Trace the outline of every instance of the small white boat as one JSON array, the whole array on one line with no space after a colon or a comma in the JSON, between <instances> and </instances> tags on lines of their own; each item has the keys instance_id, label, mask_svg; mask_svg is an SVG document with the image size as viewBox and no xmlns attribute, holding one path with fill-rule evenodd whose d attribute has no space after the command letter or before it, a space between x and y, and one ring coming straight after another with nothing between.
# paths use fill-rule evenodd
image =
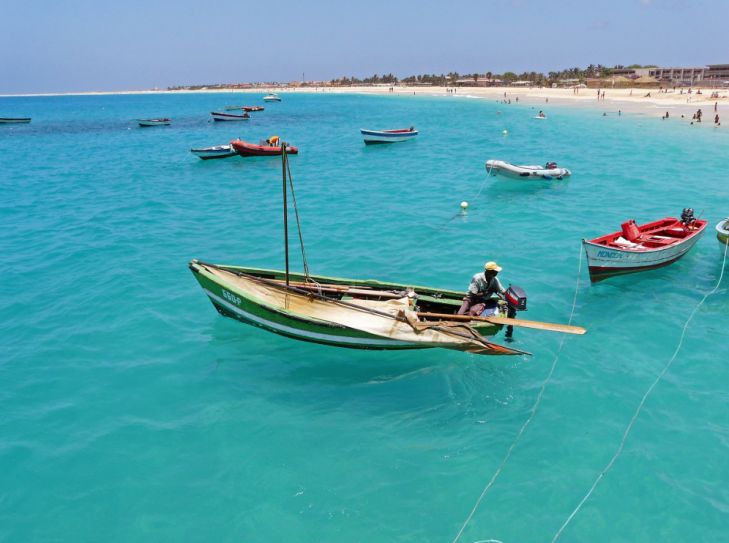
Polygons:
<instances>
[{"instance_id":1,"label":"small white boat","mask_svg":"<svg viewBox=\"0 0 729 543\"><path fill-rule=\"evenodd\" d=\"M29 123L31 122L31 118L0 118L0 124L24 124Z\"/></svg>"},{"instance_id":2,"label":"small white boat","mask_svg":"<svg viewBox=\"0 0 729 543\"><path fill-rule=\"evenodd\" d=\"M203 160L231 157L237 154L230 144L222 145L203 148L192 148L191 152Z\"/></svg>"},{"instance_id":3,"label":"small white boat","mask_svg":"<svg viewBox=\"0 0 729 543\"><path fill-rule=\"evenodd\" d=\"M716 232L717 238L720 242L724 244L729 245L729 217L719 222L716 226Z\"/></svg>"},{"instance_id":4,"label":"small white boat","mask_svg":"<svg viewBox=\"0 0 729 543\"><path fill-rule=\"evenodd\" d=\"M138 119L139 126L142 127L163 126L167 126L171 124L171 119L167 118L156 118L154 119Z\"/></svg>"},{"instance_id":5,"label":"small white boat","mask_svg":"<svg viewBox=\"0 0 729 543\"><path fill-rule=\"evenodd\" d=\"M531 165L515 165L499 160L486 160L486 167L487 173L494 176L499 175L521 180L536 179L552 180L555 179L560 180L571 175L571 171L566 168L559 168L555 162L548 162L545 166Z\"/></svg>"},{"instance_id":6,"label":"small white boat","mask_svg":"<svg viewBox=\"0 0 729 543\"><path fill-rule=\"evenodd\" d=\"M220 112L211 112L211 115L214 121L242 121L249 120L251 116L247 113L244 113L241 115L224 113Z\"/></svg>"},{"instance_id":7,"label":"small white boat","mask_svg":"<svg viewBox=\"0 0 729 543\"><path fill-rule=\"evenodd\" d=\"M376 130L360 129L361 133L363 136L365 144L372 144L393 143L405 141L412 139L419 134L418 132L413 126L403 129L381 130Z\"/></svg>"},{"instance_id":8,"label":"small white boat","mask_svg":"<svg viewBox=\"0 0 729 543\"><path fill-rule=\"evenodd\" d=\"M269 93L269 94L263 97L263 100L267 102L275 102L273 101L279 102L281 101L281 97L274 93Z\"/></svg>"}]
</instances>

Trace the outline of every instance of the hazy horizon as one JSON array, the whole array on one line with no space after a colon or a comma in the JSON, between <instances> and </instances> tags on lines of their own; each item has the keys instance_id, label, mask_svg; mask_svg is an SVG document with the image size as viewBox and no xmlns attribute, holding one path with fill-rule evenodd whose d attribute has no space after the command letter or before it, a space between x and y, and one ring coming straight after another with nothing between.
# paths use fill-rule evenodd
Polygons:
<instances>
[{"instance_id":1,"label":"hazy horizon","mask_svg":"<svg viewBox=\"0 0 729 543\"><path fill-rule=\"evenodd\" d=\"M327 80L344 77L391 73L401 78L424 73L546 72L597 64L656 64L662 66L695 66L729 62L729 54L722 32L705 32L696 38L689 35L698 16L719 22L729 20L729 2L722 0L615 0L608 10L577 0L558 0L547 5L535 0L466 0L448 4L432 0L375 0L350 6L328 0L313 0L304 6L288 0L272 4L247 2L227 3L222 12L201 11L199 2L183 0L148 3L136 0L121 4L97 4L89 0L72 0L63 4L36 1L7 3L3 10L6 30L0 37L0 54L4 76L0 82L0 94L135 90L184 85L265 81Z\"/></svg>"}]
</instances>

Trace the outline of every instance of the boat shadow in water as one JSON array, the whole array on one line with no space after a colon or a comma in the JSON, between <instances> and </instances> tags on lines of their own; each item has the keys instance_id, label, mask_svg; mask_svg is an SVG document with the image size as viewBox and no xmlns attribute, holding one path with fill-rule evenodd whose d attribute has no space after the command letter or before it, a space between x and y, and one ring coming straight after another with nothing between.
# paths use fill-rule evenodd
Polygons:
<instances>
[{"instance_id":1,"label":"boat shadow in water","mask_svg":"<svg viewBox=\"0 0 729 543\"><path fill-rule=\"evenodd\" d=\"M220 386L230 387L230 397L259 397L271 403L306 411L307 415L327 414L335 412L365 413L369 416L389 416L395 413L406 413L408 418L426 416L431 412L437 411L456 423L463 421L464 411L469 412L474 420L491 419L493 413L512 409L520 386L520 373L514 369L522 362L519 357L492 359L456 352L429 350L403 352L351 350L293 341L286 338L261 334L254 329L249 333L215 325L210 340L211 363L215 364L215 371L227 373L219 380ZM254 336L267 338L259 343Z\"/></svg>"}]
</instances>

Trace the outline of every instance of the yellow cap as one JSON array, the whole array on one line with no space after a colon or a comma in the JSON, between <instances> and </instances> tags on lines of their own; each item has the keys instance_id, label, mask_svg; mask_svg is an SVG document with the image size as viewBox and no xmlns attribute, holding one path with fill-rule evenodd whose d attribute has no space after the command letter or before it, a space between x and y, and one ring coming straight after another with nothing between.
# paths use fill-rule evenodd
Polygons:
<instances>
[{"instance_id":1,"label":"yellow cap","mask_svg":"<svg viewBox=\"0 0 729 543\"><path fill-rule=\"evenodd\" d=\"M503 269L499 266L498 266L496 262L491 261L486 263L484 267L485 271L494 271L499 272Z\"/></svg>"}]
</instances>

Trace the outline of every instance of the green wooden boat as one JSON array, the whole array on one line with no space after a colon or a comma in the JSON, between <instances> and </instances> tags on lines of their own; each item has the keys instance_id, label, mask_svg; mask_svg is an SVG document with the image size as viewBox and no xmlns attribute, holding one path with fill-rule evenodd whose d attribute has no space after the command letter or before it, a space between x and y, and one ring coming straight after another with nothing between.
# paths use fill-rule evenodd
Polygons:
<instances>
[{"instance_id":1,"label":"green wooden boat","mask_svg":"<svg viewBox=\"0 0 729 543\"><path fill-rule=\"evenodd\" d=\"M464 293L455 291L369 280L356 280L289 272L287 287L285 271L210 264L193 259L188 266L219 314L292 338L341 347L365 349L412 349L441 347L483 354L526 354L522 351L488 342L484 338L499 332L503 325L484 321L466 323L456 320L450 322L440 317L420 317L421 314L454 314L460 306ZM506 317L505 309L500 315Z\"/></svg>"}]
</instances>

